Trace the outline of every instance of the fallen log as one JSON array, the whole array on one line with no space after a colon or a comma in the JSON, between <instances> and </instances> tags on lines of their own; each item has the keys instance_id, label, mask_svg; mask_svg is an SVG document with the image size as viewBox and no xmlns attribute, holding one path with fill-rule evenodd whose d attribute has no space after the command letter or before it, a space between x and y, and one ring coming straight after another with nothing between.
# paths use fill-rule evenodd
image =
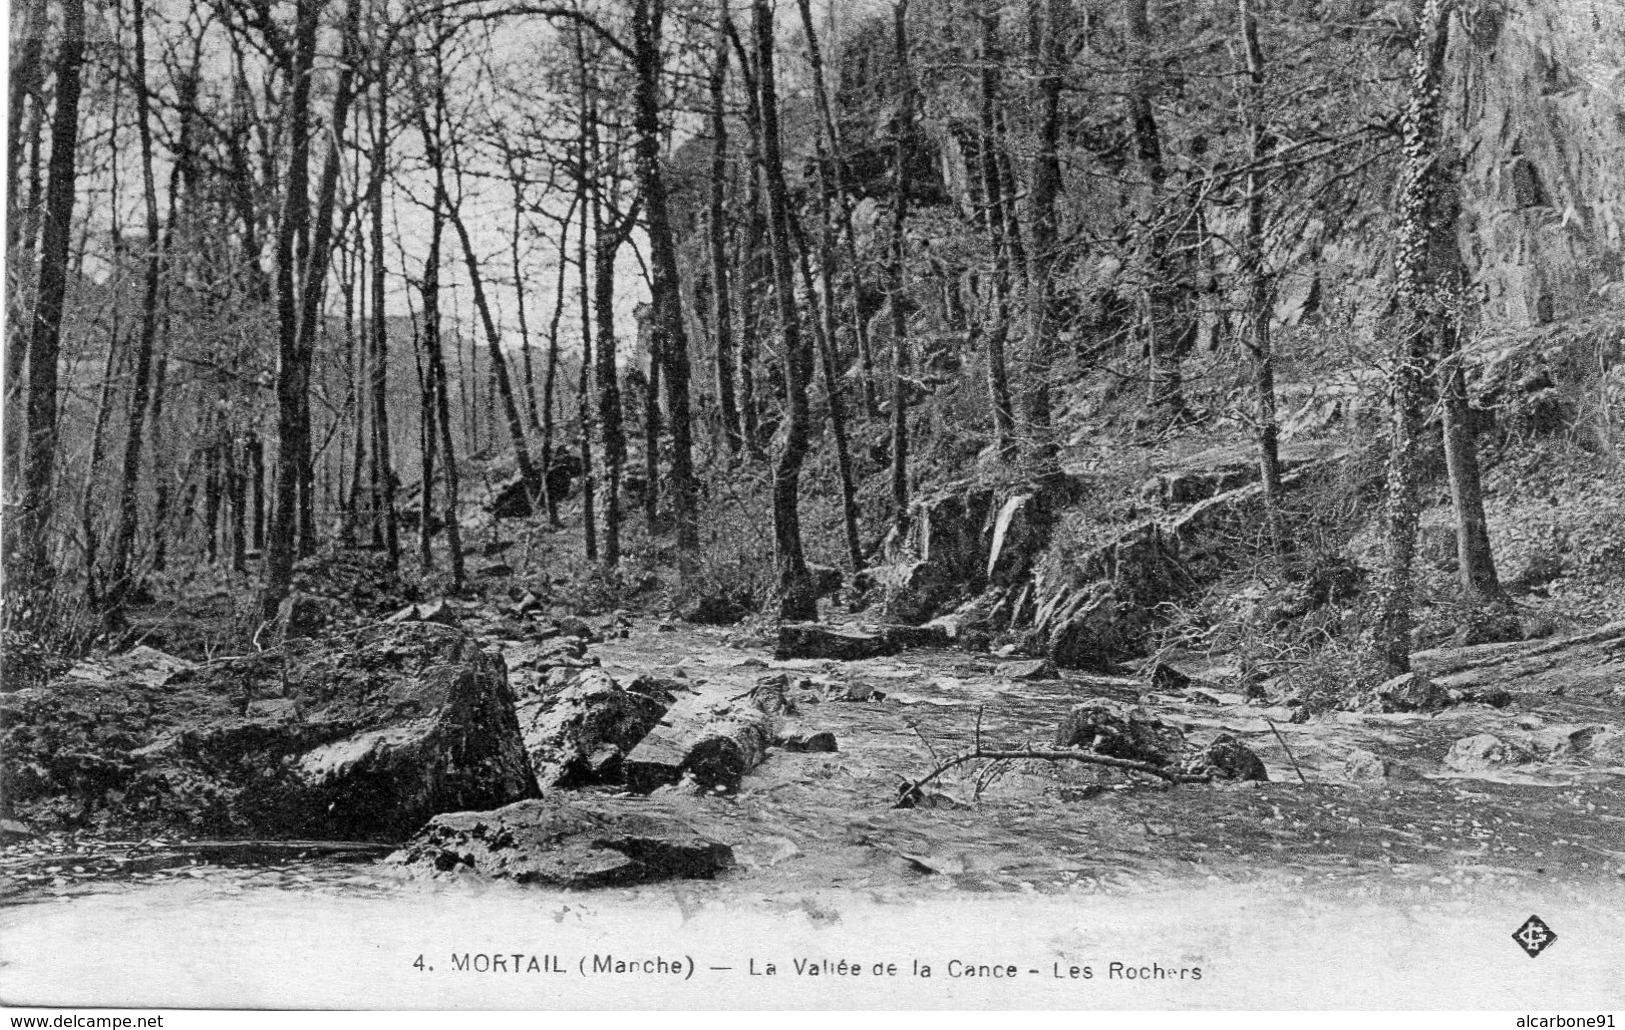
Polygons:
<instances>
[{"instance_id":1,"label":"fallen log","mask_svg":"<svg viewBox=\"0 0 1625 1030\"><path fill-rule=\"evenodd\" d=\"M902 646L898 640L883 634L839 630L816 623L785 623L780 626L775 656L778 660L801 659L829 659L841 661L853 661L896 654Z\"/></svg>"}]
</instances>

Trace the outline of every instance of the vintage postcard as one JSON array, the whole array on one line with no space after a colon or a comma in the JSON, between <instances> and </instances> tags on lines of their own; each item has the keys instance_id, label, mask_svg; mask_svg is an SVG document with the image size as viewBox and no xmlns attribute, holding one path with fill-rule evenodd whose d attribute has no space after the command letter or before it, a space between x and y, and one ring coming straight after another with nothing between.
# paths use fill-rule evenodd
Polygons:
<instances>
[{"instance_id":1,"label":"vintage postcard","mask_svg":"<svg viewBox=\"0 0 1625 1030\"><path fill-rule=\"evenodd\" d=\"M1625 6L1597 0L12 0L9 21L0 697L0 1004L77 1024L79 1010L1079 1009L1519 1012L1524 1026L1612 1028L1625 977Z\"/></svg>"}]
</instances>

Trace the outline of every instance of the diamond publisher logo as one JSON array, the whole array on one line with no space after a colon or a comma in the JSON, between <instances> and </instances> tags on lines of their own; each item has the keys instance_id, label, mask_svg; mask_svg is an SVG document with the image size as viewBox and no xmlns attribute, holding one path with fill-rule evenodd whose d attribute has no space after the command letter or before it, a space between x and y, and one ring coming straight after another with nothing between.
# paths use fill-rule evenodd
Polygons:
<instances>
[{"instance_id":1,"label":"diamond publisher logo","mask_svg":"<svg viewBox=\"0 0 1625 1030\"><path fill-rule=\"evenodd\" d=\"M1556 941L1557 935L1536 915L1531 915L1512 936L1515 942L1532 958L1538 957L1544 950Z\"/></svg>"}]
</instances>

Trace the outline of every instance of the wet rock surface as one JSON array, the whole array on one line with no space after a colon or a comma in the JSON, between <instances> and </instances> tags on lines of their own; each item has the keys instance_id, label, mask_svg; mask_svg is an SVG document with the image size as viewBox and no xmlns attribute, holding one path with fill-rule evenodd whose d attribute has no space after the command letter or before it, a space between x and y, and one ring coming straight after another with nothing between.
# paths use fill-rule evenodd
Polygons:
<instances>
[{"instance_id":1,"label":"wet rock surface","mask_svg":"<svg viewBox=\"0 0 1625 1030\"><path fill-rule=\"evenodd\" d=\"M1184 746L1184 734L1177 728L1166 724L1145 707L1128 705L1106 698L1094 698L1076 705L1067 714L1056 731L1054 742L1057 747L1080 747L1106 756L1143 762L1157 766L1166 766L1178 761Z\"/></svg>"},{"instance_id":2,"label":"wet rock surface","mask_svg":"<svg viewBox=\"0 0 1625 1030\"><path fill-rule=\"evenodd\" d=\"M440 877L471 874L553 887L595 888L641 884L665 880L711 878L735 865L731 847L698 831L669 804L647 799L609 798L589 793L527 800L489 812L459 812L437 816L387 861L413 874Z\"/></svg>"},{"instance_id":3,"label":"wet rock surface","mask_svg":"<svg viewBox=\"0 0 1625 1030\"><path fill-rule=\"evenodd\" d=\"M656 687L635 691L624 689L602 669L589 668L576 671L559 687L528 690L515 708L531 765L542 791L619 781L624 760L665 715L673 700L669 692Z\"/></svg>"}]
</instances>

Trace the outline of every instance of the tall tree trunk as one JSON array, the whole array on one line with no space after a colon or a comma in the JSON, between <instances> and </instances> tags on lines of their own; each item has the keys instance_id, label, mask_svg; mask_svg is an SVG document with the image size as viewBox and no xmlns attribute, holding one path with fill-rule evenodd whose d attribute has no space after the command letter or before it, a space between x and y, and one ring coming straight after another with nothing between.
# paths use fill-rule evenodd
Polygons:
<instances>
[{"instance_id":1,"label":"tall tree trunk","mask_svg":"<svg viewBox=\"0 0 1625 1030\"><path fill-rule=\"evenodd\" d=\"M155 180L151 123L151 99L146 77L145 0L132 0L133 67L132 74L136 95L146 236L146 255L141 326L137 345L119 493L118 513L108 577L108 605L118 605L129 585L129 564L137 527L137 493L151 383L153 356L158 326L163 255ZM184 141L189 133L184 125L180 136Z\"/></svg>"},{"instance_id":2,"label":"tall tree trunk","mask_svg":"<svg viewBox=\"0 0 1625 1030\"><path fill-rule=\"evenodd\" d=\"M318 535L315 523L313 448L309 395L315 341L323 329L322 311L326 293L326 278L334 250L334 225L339 174L350 107L353 102L355 75L362 59L360 47L360 0L348 0L343 30L341 70L335 87L331 118L327 129L328 145L318 191L315 217L310 232L304 271L302 309L298 324L299 388L299 437L296 453L299 465L299 552L303 557L315 553Z\"/></svg>"},{"instance_id":3,"label":"tall tree trunk","mask_svg":"<svg viewBox=\"0 0 1625 1030\"><path fill-rule=\"evenodd\" d=\"M301 413L309 415L303 392L307 387L299 321L301 313L297 289L298 259L309 216L310 92L321 0L296 0L296 22L286 129L290 157L283 183L284 199L277 233L275 286L278 314L278 357L276 383L278 418L278 453L275 476L273 512L266 555L263 612L265 619L272 619L290 590L298 529L300 485L308 462L308 431L301 432Z\"/></svg>"},{"instance_id":4,"label":"tall tree trunk","mask_svg":"<svg viewBox=\"0 0 1625 1030\"><path fill-rule=\"evenodd\" d=\"M799 516L799 477L808 446L809 426L807 388L812 362L802 339L791 252L789 196L782 165L775 77L773 15L768 0L752 0L762 144L774 278L782 331L788 408L783 447L773 475L773 503L780 617L786 620L809 620L817 618L816 600L803 553Z\"/></svg>"},{"instance_id":5,"label":"tall tree trunk","mask_svg":"<svg viewBox=\"0 0 1625 1030\"><path fill-rule=\"evenodd\" d=\"M1244 185L1246 221L1242 258L1248 284L1247 345L1253 364L1257 412L1257 440L1266 528L1274 554L1284 557L1289 547L1281 510L1281 474L1278 450L1278 424L1270 321L1273 291L1264 256L1265 209L1261 168L1270 156L1270 136L1264 121L1264 60L1252 0L1238 0L1247 78L1244 87L1243 113L1248 135L1249 165Z\"/></svg>"},{"instance_id":6,"label":"tall tree trunk","mask_svg":"<svg viewBox=\"0 0 1625 1030\"><path fill-rule=\"evenodd\" d=\"M388 391L388 358L389 346L384 255L384 187L388 164L389 142L388 112L390 45L386 43L377 65L377 101L372 116L371 165L369 169L370 229L373 258L370 283L372 298L370 391L373 420L373 454L382 489L383 528L390 569L398 568L401 549L396 501L398 482L393 463Z\"/></svg>"},{"instance_id":7,"label":"tall tree trunk","mask_svg":"<svg viewBox=\"0 0 1625 1030\"><path fill-rule=\"evenodd\" d=\"M727 24L730 18L727 0L720 0L715 45L714 63L708 80L710 97L710 126L712 139L711 172L707 229L710 261L716 383L725 441L730 453L737 455L744 444L735 394L735 362L732 329L732 311L728 270L725 190L727 179L727 144L725 90L728 62Z\"/></svg>"},{"instance_id":8,"label":"tall tree trunk","mask_svg":"<svg viewBox=\"0 0 1625 1030\"><path fill-rule=\"evenodd\" d=\"M908 521L908 435L907 431L908 383L907 297L905 292L906 226L909 183L908 154L912 131L913 88L908 67L907 14L908 0L896 0L893 7L895 59L900 91L893 141L893 179L894 187L889 264L892 332L892 379L891 490L893 526L900 535Z\"/></svg>"},{"instance_id":9,"label":"tall tree trunk","mask_svg":"<svg viewBox=\"0 0 1625 1030\"><path fill-rule=\"evenodd\" d=\"M756 76L751 67L753 63L732 24L728 21L727 27L739 58L740 74L746 97L747 150L744 171L747 210L742 251L735 265L743 272L744 286L740 291L741 325L738 354L740 429L747 455L754 461L765 461L757 397L755 365L758 341L762 332L762 312L765 306L758 295L762 281L761 260L767 228L766 205L762 189L761 115Z\"/></svg>"},{"instance_id":10,"label":"tall tree trunk","mask_svg":"<svg viewBox=\"0 0 1625 1030\"><path fill-rule=\"evenodd\" d=\"M63 0L63 34L55 69L56 105L52 121L52 142L45 198L44 231L28 363L27 448L19 544L24 554L24 583L36 590L48 589L55 573L50 564L49 532L54 504L53 480L58 439L57 367L66 288L75 194L81 76L85 45L85 13L83 0Z\"/></svg>"},{"instance_id":11,"label":"tall tree trunk","mask_svg":"<svg viewBox=\"0 0 1625 1030\"><path fill-rule=\"evenodd\" d=\"M1182 259L1175 254L1168 223L1179 216L1168 209L1164 190L1167 174L1153 103L1158 79L1152 68L1152 39L1147 0L1123 0L1133 71L1128 98L1137 160L1144 180L1140 217L1143 225L1142 264L1148 312L1146 323L1150 371L1150 407L1157 417L1171 421L1183 415L1185 406L1181 364L1194 338L1196 326L1189 316L1186 280Z\"/></svg>"},{"instance_id":12,"label":"tall tree trunk","mask_svg":"<svg viewBox=\"0 0 1625 1030\"><path fill-rule=\"evenodd\" d=\"M446 195L441 134L444 123L443 78L437 76L431 124L428 114L420 115L419 122L425 150L434 179L434 198L432 202L430 242L422 283L425 352L428 359L428 383L433 395L435 420L438 424L441 456L444 462L445 503L444 520L453 579L452 592L461 592L465 579L464 563L461 548L459 516L459 475L453 439L447 371L440 334L440 292L439 269L445 220L442 202ZM424 514L426 531L430 516L427 500ZM426 477L424 487L426 499L430 492L430 484Z\"/></svg>"},{"instance_id":13,"label":"tall tree trunk","mask_svg":"<svg viewBox=\"0 0 1625 1030\"><path fill-rule=\"evenodd\" d=\"M620 490L626 457L626 447L616 354L615 313L615 265L620 243L620 228L609 224L597 198L590 204L595 226L594 304L597 326L595 357L599 431L603 471L601 560L606 568L618 567L620 555L621 510Z\"/></svg>"},{"instance_id":14,"label":"tall tree trunk","mask_svg":"<svg viewBox=\"0 0 1625 1030\"><path fill-rule=\"evenodd\" d=\"M596 130L592 94L596 86L590 76L582 29L579 23L575 26L574 47L579 77L580 97L578 135L578 167L581 177L578 184L582 201L582 216L578 226L577 261L579 274L580 364L577 391L585 558L596 562L598 555L591 431L593 417L591 388L592 356L593 351L588 240L589 224L595 220L587 199L593 186L587 178L593 154L592 139Z\"/></svg>"},{"instance_id":15,"label":"tall tree trunk","mask_svg":"<svg viewBox=\"0 0 1625 1030\"><path fill-rule=\"evenodd\" d=\"M1000 69L1003 58L999 42L999 9L995 0L986 0L985 10L980 14L981 31L978 159L983 201L983 222L988 235L990 252L993 260L994 326L983 330L988 362L989 391L994 420L996 446L1007 461L1016 454L1014 407L1011 394L1005 346L1010 326L1011 257L1008 244L998 156L1004 145L995 120L1000 88Z\"/></svg>"},{"instance_id":16,"label":"tall tree trunk","mask_svg":"<svg viewBox=\"0 0 1625 1030\"><path fill-rule=\"evenodd\" d=\"M662 168L659 81L661 65L660 48L664 0L633 0L635 91L635 129L638 173L646 216L652 268L651 297L665 381L671 442L671 476L680 572L686 581L697 571L699 540L698 536L697 487L692 460L689 353L682 307L677 252Z\"/></svg>"},{"instance_id":17,"label":"tall tree trunk","mask_svg":"<svg viewBox=\"0 0 1625 1030\"><path fill-rule=\"evenodd\" d=\"M1441 89L1448 38L1448 18L1443 0L1426 0L1421 12L1405 108L1402 117L1402 161L1397 214L1396 288L1400 320L1392 383L1393 433L1389 464L1386 521L1386 558L1379 587L1376 645L1391 674L1409 671L1413 620L1413 566L1420 511L1419 465L1425 382L1436 353L1434 343L1453 315L1454 297L1436 283L1431 256L1441 183L1437 161L1442 133Z\"/></svg>"},{"instance_id":18,"label":"tall tree trunk","mask_svg":"<svg viewBox=\"0 0 1625 1030\"><path fill-rule=\"evenodd\" d=\"M1056 347L1054 270L1059 236L1056 203L1062 182L1059 158L1059 104L1065 60L1062 37L1064 8L1061 0L1044 0L1042 13L1038 8L1039 0L1033 0L1031 61L1038 67L1036 149L1031 176L1029 231L1027 409L1033 463L1040 476L1057 471L1057 445L1051 425L1051 379Z\"/></svg>"}]
</instances>

